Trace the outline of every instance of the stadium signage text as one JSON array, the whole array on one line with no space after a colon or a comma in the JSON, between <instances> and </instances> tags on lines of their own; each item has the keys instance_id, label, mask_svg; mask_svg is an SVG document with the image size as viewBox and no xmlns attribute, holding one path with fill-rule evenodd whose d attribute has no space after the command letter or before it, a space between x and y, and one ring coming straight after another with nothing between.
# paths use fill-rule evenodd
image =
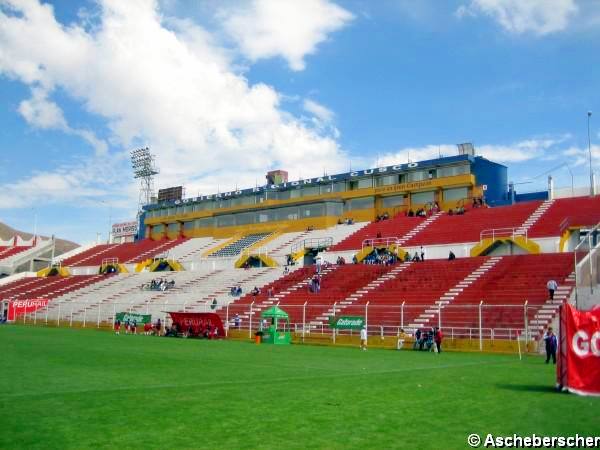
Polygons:
<instances>
[{"instance_id":1,"label":"stadium signage text","mask_svg":"<svg viewBox=\"0 0 600 450\"><path fill-rule=\"evenodd\" d=\"M116 320L118 320L122 323L129 321L130 323L134 321L138 324L143 324L151 322L151 315L140 314L121 312L116 314Z\"/></svg>"},{"instance_id":2,"label":"stadium signage text","mask_svg":"<svg viewBox=\"0 0 600 450\"><path fill-rule=\"evenodd\" d=\"M193 203L202 201L228 198L272 191L278 191L291 189L302 186L309 186L327 184L332 184L338 182L352 180L367 176L393 174L417 169L421 169L470 160L471 156L464 155L460 156L417 162L413 162L382 167L349 172L341 174L311 178L277 184L259 186L251 188L195 197L171 202L165 201L145 209L152 209L161 206L172 204L181 205L179 204Z\"/></svg>"},{"instance_id":3,"label":"stadium signage text","mask_svg":"<svg viewBox=\"0 0 600 450\"><path fill-rule=\"evenodd\" d=\"M9 321L16 320L16 318L24 314L33 312L48 305L48 299L29 299L27 300L17 300L9 302L8 317Z\"/></svg>"},{"instance_id":4,"label":"stadium signage text","mask_svg":"<svg viewBox=\"0 0 600 450\"><path fill-rule=\"evenodd\" d=\"M118 223L112 225L112 236L115 237L132 236L137 234L138 224L134 220L130 222Z\"/></svg>"},{"instance_id":5,"label":"stadium signage text","mask_svg":"<svg viewBox=\"0 0 600 450\"><path fill-rule=\"evenodd\" d=\"M587 332L583 330L579 330L573 335L572 344L572 348L576 355L583 358L592 355L600 358L600 331L596 331L590 338Z\"/></svg>"},{"instance_id":6,"label":"stadium signage text","mask_svg":"<svg viewBox=\"0 0 600 450\"><path fill-rule=\"evenodd\" d=\"M566 388L570 391L579 394L600 396L600 308L589 311L580 311L568 304L563 304L560 310L560 331L558 335L560 339L557 370L557 384Z\"/></svg>"},{"instance_id":7,"label":"stadium signage text","mask_svg":"<svg viewBox=\"0 0 600 450\"><path fill-rule=\"evenodd\" d=\"M365 323L364 318L357 316L341 316L333 319L330 323L330 328L343 329L361 329Z\"/></svg>"}]
</instances>

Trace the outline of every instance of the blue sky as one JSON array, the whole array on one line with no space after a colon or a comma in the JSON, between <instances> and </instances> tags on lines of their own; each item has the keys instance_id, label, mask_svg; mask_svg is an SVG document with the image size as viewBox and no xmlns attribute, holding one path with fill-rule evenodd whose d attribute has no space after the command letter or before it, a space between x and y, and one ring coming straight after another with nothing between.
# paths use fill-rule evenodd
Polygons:
<instances>
[{"instance_id":1,"label":"blue sky","mask_svg":"<svg viewBox=\"0 0 600 450\"><path fill-rule=\"evenodd\" d=\"M118 0L79 1L0 0L0 220L19 229L32 230L36 216L38 231L82 242L92 241L100 231L105 238L109 223L134 218L137 204L137 186L130 173L128 151L140 145L150 145L161 171L156 186L185 185L189 197L262 183L267 169L284 168L295 178L384 164L455 154L455 143L473 141L478 153L509 166L509 176L522 192L543 189L549 172L560 186L581 185L588 183L587 146L587 110L595 111L591 118L594 166L600 169L600 2L581 0L405 0L357 1L307 0L184 1Z\"/></svg>"}]
</instances>

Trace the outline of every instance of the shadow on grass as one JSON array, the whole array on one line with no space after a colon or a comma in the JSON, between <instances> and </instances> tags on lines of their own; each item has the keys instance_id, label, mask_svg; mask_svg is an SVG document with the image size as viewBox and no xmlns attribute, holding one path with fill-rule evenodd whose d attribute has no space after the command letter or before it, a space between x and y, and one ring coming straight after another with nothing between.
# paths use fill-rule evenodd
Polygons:
<instances>
[{"instance_id":1,"label":"shadow on grass","mask_svg":"<svg viewBox=\"0 0 600 450\"><path fill-rule=\"evenodd\" d=\"M547 385L529 385L511 384L507 384L501 383L496 385L499 389L508 390L519 392L528 392L551 393L555 393L557 392L554 386L550 385L546 386Z\"/></svg>"}]
</instances>

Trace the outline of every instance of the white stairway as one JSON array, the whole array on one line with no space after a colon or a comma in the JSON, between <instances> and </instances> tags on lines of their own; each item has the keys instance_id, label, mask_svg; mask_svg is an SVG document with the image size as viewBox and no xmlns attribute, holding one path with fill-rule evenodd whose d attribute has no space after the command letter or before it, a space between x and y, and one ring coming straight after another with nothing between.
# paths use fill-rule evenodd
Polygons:
<instances>
[{"instance_id":1,"label":"white stairway","mask_svg":"<svg viewBox=\"0 0 600 450\"><path fill-rule=\"evenodd\" d=\"M441 212L437 212L429 217L399 239L399 245L403 245L422 231L444 214Z\"/></svg>"},{"instance_id":2,"label":"white stairway","mask_svg":"<svg viewBox=\"0 0 600 450\"><path fill-rule=\"evenodd\" d=\"M538 207L524 223L517 228L517 232L524 233L530 229L545 213L552 205L554 202L554 200L546 200Z\"/></svg>"},{"instance_id":3,"label":"white stairway","mask_svg":"<svg viewBox=\"0 0 600 450\"><path fill-rule=\"evenodd\" d=\"M567 300L568 300L575 286L575 274L574 272L569 275L557 289L555 292L553 300L548 299L541 307L530 321L529 323L530 329L540 331L546 328L558 313L559 306Z\"/></svg>"},{"instance_id":4,"label":"white stairway","mask_svg":"<svg viewBox=\"0 0 600 450\"><path fill-rule=\"evenodd\" d=\"M217 245L224 240L209 237L205 237L201 238L192 238L172 248L168 252L168 256L170 259L174 259L178 261L188 261L200 259L203 253L207 251L208 249Z\"/></svg>"},{"instance_id":5,"label":"white stairway","mask_svg":"<svg viewBox=\"0 0 600 450\"><path fill-rule=\"evenodd\" d=\"M301 289L308 289L308 286L313 276L313 273L307 278L300 281L286 289L263 301L252 306L252 314L249 309L245 313L240 315L241 318L246 319L250 318L250 314L255 315L264 309L274 305L278 305L287 295L294 291ZM326 275L334 270L336 270L338 266L329 266L321 271L322 276Z\"/></svg>"},{"instance_id":6,"label":"white stairway","mask_svg":"<svg viewBox=\"0 0 600 450\"><path fill-rule=\"evenodd\" d=\"M414 263L411 262L404 262L385 274L370 282L362 288L351 294L335 306L335 312L333 307L329 308L323 315L310 322L310 325L316 327L320 326L325 322L329 320L329 318L341 312L346 308L362 297L369 294L369 292L378 288L382 284L397 277L399 273L400 273Z\"/></svg>"},{"instance_id":7,"label":"white stairway","mask_svg":"<svg viewBox=\"0 0 600 450\"><path fill-rule=\"evenodd\" d=\"M452 288L431 305L410 324L409 327L415 329L428 324L431 320L435 318L439 310L450 304L457 296L474 283L487 272L493 268L496 264L502 260L502 257L491 257L482 264L476 269L459 282Z\"/></svg>"}]
</instances>

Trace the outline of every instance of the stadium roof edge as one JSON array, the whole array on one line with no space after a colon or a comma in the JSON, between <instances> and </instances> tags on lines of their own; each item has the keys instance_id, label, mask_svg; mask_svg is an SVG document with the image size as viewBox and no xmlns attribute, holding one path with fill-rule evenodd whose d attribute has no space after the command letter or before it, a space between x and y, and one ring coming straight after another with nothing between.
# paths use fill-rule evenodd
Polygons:
<instances>
[{"instance_id":1,"label":"stadium roof edge","mask_svg":"<svg viewBox=\"0 0 600 450\"><path fill-rule=\"evenodd\" d=\"M299 186L326 184L353 179L376 174L396 173L420 169L425 169L433 167L467 161L473 163L477 161L484 161L502 167L507 167L502 164L490 160L482 156L460 155L444 157L426 160L399 164L355 171L339 174L327 175L282 183L270 185L264 185L235 191L221 192L214 194L174 201L169 201L142 206L145 211L172 205L186 204L223 198L229 198L267 191L277 191L293 189Z\"/></svg>"}]
</instances>

